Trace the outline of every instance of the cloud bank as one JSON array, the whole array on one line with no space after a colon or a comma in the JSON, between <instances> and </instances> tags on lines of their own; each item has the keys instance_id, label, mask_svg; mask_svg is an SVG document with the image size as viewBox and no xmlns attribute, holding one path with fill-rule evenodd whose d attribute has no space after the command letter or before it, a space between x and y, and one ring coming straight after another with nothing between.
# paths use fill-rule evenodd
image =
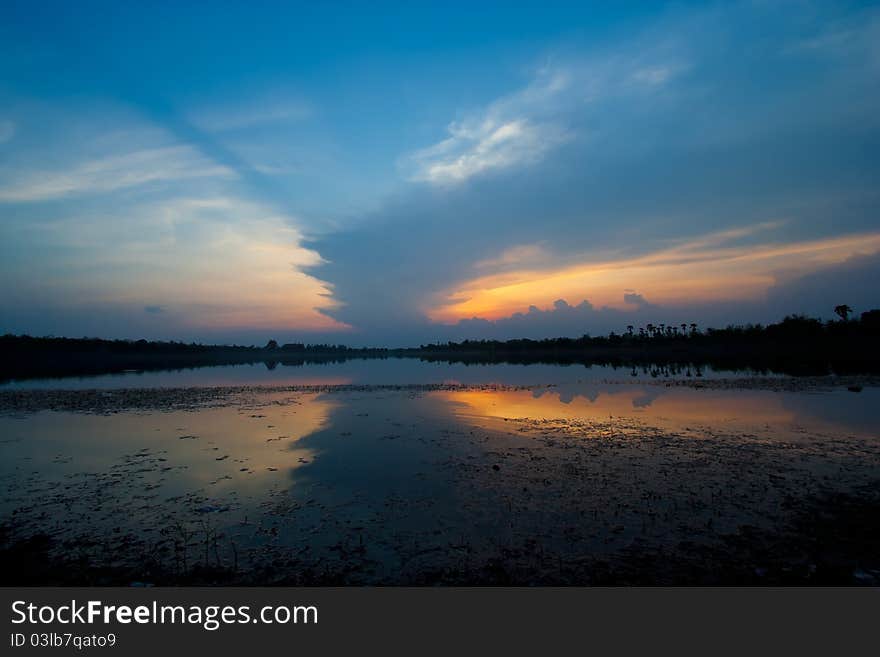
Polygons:
<instances>
[{"instance_id":1,"label":"cloud bank","mask_svg":"<svg viewBox=\"0 0 880 657\"><path fill-rule=\"evenodd\" d=\"M313 244L328 262L318 270L332 285L340 305L328 313L354 327L352 340L412 343L432 339L618 331L637 321L770 321L804 306L812 292L799 282L879 253L878 192L869 179L880 174L880 162L865 150L880 145L880 90L875 48L869 37L877 28L877 12L834 20L820 13L804 14L796 21L780 7L744 5L673 16L625 42L586 50L568 48L540 67L526 85L449 125L445 139L414 152L405 161L414 184L371 213L351 233L321 236ZM827 34L842 27L859 35L844 46ZM768 298L785 290L791 296L788 308L769 303ZM849 290L843 285L829 296L845 299Z\"/></svg>"}]
</instances>

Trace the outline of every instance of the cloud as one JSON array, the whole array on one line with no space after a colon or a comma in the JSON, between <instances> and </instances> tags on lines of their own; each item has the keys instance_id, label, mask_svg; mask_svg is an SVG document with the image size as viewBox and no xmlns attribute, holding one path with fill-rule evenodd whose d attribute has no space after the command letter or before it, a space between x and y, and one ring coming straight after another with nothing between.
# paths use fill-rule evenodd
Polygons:
<instances>
[{"instance_id":1,"label":"cloud","mask_svg":"<svg viewBox=\"0 0 880 657\"><path fill-rule=\"evenodd\" d=\"M233 171L206 158L188 144L138 150L78 162L63 169L19 172L9 175L8 171L0 171L0 202L27 202L48 200L67 196L105 193L155 182L178 181L191 178L214 177L230 178L235 176Z\"/></svg>"},{"instance_id":2,"label":"cloud","mask_svg":"<svg viewBox=\"0 0 880 657\"><path fill-rule=\"evenodd\" d=\"M867 255L855 255L841 262L826 266L801 276L791 277L773 286L768 292L766 302L768 306L786 313L801 313L826 317L832 317L832 311L835 306L841 304L851 305L857 314L875 308L880 308L880 291L876 283L880 278L880 253Z\"/></svg>"},{"instance_id":3,"label":"cloud","mask_svg":"<svg viewBox=\"0 0 880 657\"><path fill-rule=\"evenodd\" d=\"M586 333L596 335L625 331L627 326L645 327L648 323L674 325L696 322L702 327L760 322L766 323L779 321L784 315L797 313L826 318L835 318L833 307L844 302L854 308L856 314L880 307L880 293L874 283L880 276L880 252L872 255L860 255L779 281L771 286L764 296L752 300L731 302L722 295L711 299L664 304L653 304L640 294L631 291L624 294L625 307L597 306L585 300L573 306L560 298L544 309L532 304L527 310L497 319L466 318L434 330L434 340L541 338L565 336L576 337Z\"/></svg>"},{"instance_id":4,"label":"cloud","mask_svg":"<svg viewBox=\"0 0 880 657\"><path fill-rule=\"evenodd\" d=\"M224 331L229 334L261 330L290 334L296 331L334 333L347 330L346 325L330 318L326 312L336 306L330 285L306 272L324 262L318 253L302 245L303 237L292 217L280 215L263 205L231 196L185 197L129 203L115 210L5 225L0 273L9 284L0 295L7 318L31 319L20 330L35 331L44 321L33 317L33 309L48 307L65 314L67 330L79 333L76 327L86 326L94 311L110 317L140 312L167 317L162 324L163 336ZM49 259L30 259L25 268L17 252L33 253L37 249L53 254Z\"/></svg>"},{"instance_id":5,"label":"cloud","mask_svg":"<svg viewBox=\"0 0 880 657\"><path fill-rule=\"evenodd\" d=\"M643 295L633 292L625 292L623 296L623 300L625 304L633 306L638 309L643 309L653 307L653 305L648 302Z\"/></svg>"},{"instance_id":6,"label":"cloud","mask_svg":"<svg viewBox=\"0 0 880 657\"><path fill-rule=\"evenodd\" d=\"M436 145L418 152L412 158L417 169L412 179L439 184L459 183L485 171L523 165L536 162L550 149L566 140L567 136L561 128L552 124L534 124L523 118L500 123L488 118L476 126L450 125L449 130L451 137Z\"/></svg>"},{"instance_id":7,"label":"cloud","mask_svg":"<svg viewBox=\"0 0 880 657\"><path fill-rule=\"evenodd\" d=\"M573 306L564 299L557 299L548 307L543 309L533 304L526 311L514 313L510 316L492 320L481 318L462 319L452 325L444 326L443 340L478 339L509 339L524 338L539 339L565 336L578 337L586 333L596 335L614 331L621 334L628 325L643 325L650 322L663 321L663 317L672 313L646 302L634 311L603 306L597 307L585 299Z\"/></svg>"},{"instance_id":8,"label":"cloud","mask_svg":"<svg viewBox=\"0 0 880 657\"><path fill-rule=\"evenodd\" d=\"M484 259L474 264L475 269L486 270L501 270L509 268L520 267L532 264L537 264L545 262L551 256L542 244L526 244L513 246L505 250L497 257Z\"/></svg>"},{"instance_id":9,"label":"cloud","mask_svg":"<svg viewBox=\"0 0 880 657\"><path fill-rule=\"evenodd\" d=\"M540 67L527 85L490 103L485 109L469 113L463 120L450 123L446 129L448 136L440 142L416 151L403 159L412 180L444 186L460 183L480 174L536 164L550 152L579 136L578 121L572 121L573 116L586 111L590 105L598 105L635 94L640 98L663 87L686 67L679 54L670 53L667 44L641 44L638 54L624 56L602 54L584 58L575 57L564 64L556 63Z\"/></svg>"},{"instance_id":10,"label":"cloud","mask_svg":"<svg viewBox=\"0 0 880 657\"><path fill-rule=\"evenodd\" d=\"M447 300L428 310L428 316L435 321L451 322L464 317L500 318L530 304L546 304L554 295L583 296L610 306L619 306L621 290L641 288L663 305L687 306L717 299L748 301L760 298L774 285L824 267L841 263L855 256L880 254L880 233L875 232L801 241L768 241L743 243L743 239L770 230L779 224L771 222L696 237L633 257L626 255L613 258L596 253L559 266L555 264L561 259L550 255L544 268L530 268L486 274L456 284L444 294ZM628 292L623 297L624 304L644 308L644 296Z\"/></svg>"},{"instance_id":11,"label":"cloud","mask_svg":"<svg viewBox=\"0 0 880 657\"><path fill-rule=\"evenodd\" d=\"M873 254L877 229L880 115L876 38L877 13L832 6L802 14L770 2L665 11L655 24L604 44L592 38L532 52L533 72L488 103L452 109L430 125L433 135L413 141L433 112L373 88L364 110L329 106L323 121L303 122L310 108L290 96L239 93L244 101L207 103L182 114L178 105L117 67L118 94L138 112L95 112L87 130L69 119L69 104L35 118L30 110L13 115L15 139L3 148L0 201L20 203L3 209L0 244L4 315L22 326L66 318L70 326L99 326L94 315L120 317L118 326L167 326L169 331L293 330L338 335L354 343L405 344L474 332L541 331L552 335L618 330L650 313L650 321L765 321L846 287L818 294L824 274ZM128 140L131 119L151 121L157 138ZM167 311L159 317L146 317L143 309L160 300ZM329 99L341 97L334 83L316 87ZM377 197L397 184L396 191L379 203ZM439 79L438 96L451 87Z\"/></svg>"},{"instance_id":12,"label":"cloud","mask_svg":"<svg viewBox=\"0 0 880 657\"><path fill-rule=\"evenodd\" d=\"M635 71L632 76L633 80L639 83L643 83L649 85L661 85L668 81L673 74L673 68L666 66L653 66Z\"/></svg>"},{"instance_id":13,"label":"cloud","mask_svg":"<svg viewBox=\"0 0 880 657\"><path fill-rule=\"evenodd\" d=\"M237 104L222 103L195 110L190 113L194 125L207 132L228 132L272 124L302 121L311 117L314 111L310 104L300 99L280 98L275 94L262 94L257 97Z\"/></svg>"},{"instance_id":14,"label":"cloud","mask_svg":"<svg viewBox=\"0 0 880 657\"><path fill-rule=\"evenodd\" d=\"M448 137L434 145L418 150L403 160L411 171L410 179L442 185L460 183L475 175L494 170L500 170L538 162L547 152L570 138L564 127L554 120L553 106L570 84L565 73L544 70L525 88L496 100L485 109L447 127Z\"/></svg>"},{"instance_id":15,"label":"cloud","mask_svg":"<svg viewBox=\"0 0 880 657\"><path fill-rule=\"evenodd\" d=\"M5 210L0 227L0 274L5 284L0 294L3 330L124 337L148 333L151 337L220 339L248 335L264 341L268 335L295 337L320 332L325 338L350 328L327 313L336 306L332 286L310 272L325 262L317 252L305 245L303 219L233 153L180 118L156 110L154 122L124 107L95 105L87 111L35 104L38 118L47 119L51 129L37 135L34 120L26 124L29 148L14 152L16 167L0 169L0 202L18 204Z\"/></svg>"},{"instance_id":16,"label":"cloud","mask_svg":"<svg viewBox=\"0 0 880 657\"><path fill-rule=\"evenodd\" d=\"M789 13L773 6L752 4L675 15L610 46L559 49L525 86L475 111L463 111L446 138L404 161L413 177L434 183L406 187L344 233L319 235L314 244L328 262L317 270L341 304L329 314L355 327L351 338L362 342L411 343L459 335L459 324L489 334L517 313L541 318L528 307L551 308L555 299L588 300L599 312L583 314L582 330L620 330L646 312L652 321L692 322L771 321L789 309L765 303L770 292L809 274L876 251L879 162L869 147L880 140L880 97L875 74L862 65L861 53L793 55L785 47L823 28L827 15L791 22ZM484 166L477 148L495 129L512 121L555 128L567 137L531 159L503 166ZM648 300L654 310L624 301L628 289ZM798 298L808 298L810 290L801 287Z\"/></svg>"},{"instance_id":17,"label":"cloud","mask_svg":"<svg viewBox=\"0 0 880 657\"><path fill-rule=\"evenodd\" d=\"M845 57L855 56L861 64L876 67L880 64L880 47L876 44L880 38L880 18L873 8L866 8L843 16L833 16L820 22L815 28L784 46L783 52L792 56L807 55Z\"/></svg>"}]
</instances>

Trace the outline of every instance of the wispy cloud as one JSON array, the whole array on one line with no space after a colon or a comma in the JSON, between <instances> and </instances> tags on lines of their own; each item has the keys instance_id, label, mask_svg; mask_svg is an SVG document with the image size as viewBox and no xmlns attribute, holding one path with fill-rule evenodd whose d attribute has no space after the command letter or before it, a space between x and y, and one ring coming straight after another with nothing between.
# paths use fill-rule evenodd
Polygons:
<instances>
[{"instance_id":1,"label":"wispy cloud","mask_svg":"<svg viewBox=\"0 0 880 657\"><path fill-rule=\"evenodd\" d=\"M226 132L270 124L301 121L310 117L313 113L313 106L302 100L261 96L257 99L236 104L228 104L209 107L192 112L191 119L199 128L208 132Z\"/></svg>"},{"instance_id":2,"label":"wispy cloud","mask_svg":"<svg viewBox=\"0 0 880 657\"><path fill-rule=\"evenodd\" d=\"M547 151L564 142L569 136L563 126L541 115L554 98L560 95L569 85L565 75L545 73L527 87L514 94L497 100L485 110L459 122L450 124L447 129L450 136L438 143L414 153L407 159L413 170L412 179L437 184L457 183L489 170L507 168L539 161Z\"/></svg>"},{"instance_id":3,"label":"wispy cloud","mask_svg":"<svg viewBox=\"0 0 880 657\"><path fill-rule=\"evenodd\" d=\"M489 118L480 125L474 128L452 125L449 129L452 137L433 147L415 154L418 170L415 179L439 184L460 182L490 169L501 169L535 162L541 159L544 153L566 139L565 131L551 124L535 124L523 119L514 120L499 124Z\"/></svg>"},{"instance_id":4,"label":"wispy cloud","mask_svg":"<svg viewBox=\"0 0 880 657\"><path fill-rule=\"evenodd\" d=\"M470 114L463 120L447 126L448 138L418 151L403 159L411 169L411 179L441 185L460 183L478 174L537 163L550 151L576 136L572 118L590 104L625 93L652 91L664 86L685 68L680 59L656 51L657 46L652 46L649 52L630 57L597 57L541 67L525 87L490 103L485 109Z\"/></svg>"},{"instance_id":5,"label":"wispy cloud","mask_svg":"<svg viewBox=\"0 0 880 657\"><path fill-rule=\"evenodd\" d=\"M514 246L504 250L499 256L478 261L474 266L477 270L491 270L498 271L514 267L523 267L545 263L551 255L543 244L527 244Z\"/></svg>"},{"instance_id":6,"label":"wispy cloud","mask_svg":"<svg viewBox=\"0 0 880 657\"><path fill-rule=\"evenodd\" d=\"M19 172L0 171L0 202L19 202L40 201L81 194L102 193L155 182L205 177L235 177L233 171L202 156L192 147L185 145L145 149L78 162L68 168L43 171L34 170Z\"/></svg>"},{"instance_id":7,"label":"wispy cloud","mask_svg":"<svg viewBox=\"0 0 880 657\"><path fill-rule=\"evenodd\" d=\"M784 46L783 51L788 54L845 55L853 54L859 56L863 63L876 66L880 63L880 47L877 42L880 37L880 17L875 9L870 8L836 20L822 21L813 32Z\"/></svg>"}]
</instances>

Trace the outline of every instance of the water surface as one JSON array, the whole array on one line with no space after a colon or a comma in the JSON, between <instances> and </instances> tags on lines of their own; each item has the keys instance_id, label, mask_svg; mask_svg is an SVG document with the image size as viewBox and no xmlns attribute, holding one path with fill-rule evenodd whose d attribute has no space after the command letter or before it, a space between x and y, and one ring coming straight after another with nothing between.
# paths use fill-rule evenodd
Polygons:
<instances>
[{"instance_id":1,"label":"water surface","mask_svg":"<svg viewBox=\"0 0 880 657\"><path fill-rule=\"evenodd\" d=\"M17 380L0 384L0 389L54 388L59 389L97 389L245 385L344 385L348 384L389 385L440 383L538 385L640 378L711 378L749 376L754 372L713 371L711 367L663 366L633 367L572 364L472 364L423 361L415 358L374 358L292 365L262 363L152 371L135 371L94 376Z\"/></svg>"},{"instance_id":2,"label":"water surface","mask_svg":"<svg viewBox=\"0 0 880 657\"><path fill-rule=\"evenodd\" d=\"M291 369L297 374L254 366L84 379L75 383L85 388L135 387L131 381L176 388L184 383L307 383L326 387L315 390L246 390L219 401L182 410L102 408L102 412L19 411L0 414L0 525L8 542L40 540L50 563L64 564L65 582L417 583L611 583L623 581L668 582L670 577L757 577L756 572L791 572L791 565L740 553L743 545L761 545L753 533L812 540L796 532L797 514L834 495L860 495L880 482L880 387L786 392L714 385L699 389L666 385L665 373L634 383L629 369L509 365L475 366L372 360ZM474 386L425 390L405 386L412 381L478 383ZM333 383L393 383L391 388L337 389ZM675 565L671 574L643 562L648 558ZM818 556L798 565L811 578ZM35 384L72 389L69 381L55 380ZM724 373L701 372L708 379Z\"/></svg>"},{"instance_id":3,"label":"water surface","mask_svg":"<svg viewBox=\"0 0 880 657\"><path fill-rule=\"evenodd\" d=\"M434 573L464 573L511 551L526 554L533 543L555 558L592 558L630 549L635 542L671 547L686 535L708 542L719 532L736 532L741 525L774 526L780 496L819 494L829 484L849 490L878 477L877 412L880 391L801 393L588 383L573 383L533 389L387 390L264 393L219 406L171 412L161 410L100 414L48 411L0 418L0 483L5 487L1 514L17 535L46 535L66 550L76 549L87 561L135 572L134 579L192 571L193 565L254 573L279 559L287 565L268 577L290 581L324 567L326 578L358 582L418 582ZM666 501L662 523L648 504L655 494ZM540 574L549 566L527 560L517 565ZM712 497L726 490L724 503Z\"/></svg>"}]
</instances>

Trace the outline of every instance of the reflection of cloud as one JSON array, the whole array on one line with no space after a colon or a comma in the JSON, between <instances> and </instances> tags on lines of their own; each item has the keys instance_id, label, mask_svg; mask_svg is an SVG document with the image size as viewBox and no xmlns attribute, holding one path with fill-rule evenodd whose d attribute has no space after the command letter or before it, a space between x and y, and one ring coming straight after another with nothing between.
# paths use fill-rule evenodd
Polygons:
<instances>
[{"instance_id":1,"label":"reflection of cloud","mask_svg":"<svg viewBox=\"0 0 880 657\"><path fill-rule=\"evenodd\" d=\"M202 177L230 177L234 175L232 171L203 157L194 148L182 145L140 150L83 161L64 169L45 171L27 171L5 178L5 185L0 188L0 202L41 201L75 194L104 193L154 182L169 181Z\"/></svg>"},{"instance_id":2,"label":"reflection of cloud","mask_svg":"<svg viewBox=\"0 0 880 657\"><path fill-rule=\"evenodd\" d=\"M640 395L632 397L632 407L638 409L644 409L650 407L653 402L660 396L660 393L656 391L647 391Z\"/></svg>"},{"instance_id":3,"label":"reflection of cloud","mask_svg":"<svg viewBox=\"0 0 880 657\"><path fill-rule=\"evenodd\" d=\"M453 413L477 426L492 427L501 418L558 419L605 422L611 417L637 417L651 425L672 427L678 430L700 424L711 426L756 426L771 424L778 426L789 426L794 419L793 414L785 408L779 396L774 394L732 395L727 391L675 389L647 390L643 387L634 385L591 385L554 389L535 397L530 391L481 390L477 391L438 391L429 393L429 397L447 400Z\"/></svg>"}]
</instances>

